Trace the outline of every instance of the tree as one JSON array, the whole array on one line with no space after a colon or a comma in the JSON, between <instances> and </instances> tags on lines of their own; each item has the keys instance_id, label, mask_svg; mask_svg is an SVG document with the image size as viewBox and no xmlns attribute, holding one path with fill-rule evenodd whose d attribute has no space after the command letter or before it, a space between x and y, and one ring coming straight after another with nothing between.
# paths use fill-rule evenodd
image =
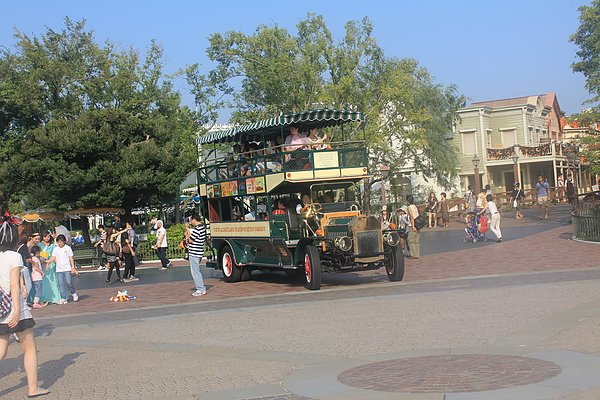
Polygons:
<instances>
[{"instance_id":1,"label":"tree","mask_svg":"<svg viewBox=\"0 0 600 400\"><path fill-rule=\"evenodd\" d=\"M351 21L346 24L344 37L336 43L322 16L310 14L298 23L296 36L277 26L259 26L254 34L248 35L238 32L216 33L210 36L209 58L216 62L222 77L242 84L239 90L230 89L235 93L235 106L239 111L234 114L234 121L240 123L277 114L327 106L365 112L368 122L365 134L371 148L372 166L388 164L395 173L406 165L410 165L427 177L435 177L442 186L451 187L457 172L457 150L448 144L447 138L457 117L455 111L464 104L464 98L457 94L455 87L448 87L435 83L425 68L419 66L415 60L386 57L373 36L373 28L368 18L358 21ZM363 139L363 132L352 132L350 139Z\"/></svg>"},{"instance_id":2,"label":"tree","mask_svg":"<svg viewBox=\"0 0 600 400\"><path fill-rule=\"evenodd\" d=\"M197 128L193 112L180 105L180 97L163 71L162 50L154 41L143 58L133 49L117 52L110 43L100 46L94 41L93 32L85 30L85 21L76 22L66 19L64 29L59 32L49 29L39 37L33 37L17 32L16 53L5 50L0 55L0 130L1 137L0 198L4 207L11 198L26 197L31 206L60 210L101 206L124 207L127 215L136 206L157 205L178 201L179 184L194 167L196 152L193 139Z\"/></svg>"},{"instance_id":3,"label":"tree","mask_svg":"<svg viewBox=\"0 0 600 400\"><path fill-rule=\"evenodd\" d=\"M577 120L581 126L596 126L600 120L600 107L598 103L600 100L600 0L593 0L591 5L579 7L580 16L579 17L580 24L578 30L571 36L570 41L576 44L579 48L576 54L579 59L571 65L574 72L581 72L586 78L586 88L592 96L586 103L589 104L597 103L585 112L572 116L572 119ZM582 153L591 169L592 173L600 174L600 135L595 134L582 139L584 147Z\"/></svg>"}]
</instances>

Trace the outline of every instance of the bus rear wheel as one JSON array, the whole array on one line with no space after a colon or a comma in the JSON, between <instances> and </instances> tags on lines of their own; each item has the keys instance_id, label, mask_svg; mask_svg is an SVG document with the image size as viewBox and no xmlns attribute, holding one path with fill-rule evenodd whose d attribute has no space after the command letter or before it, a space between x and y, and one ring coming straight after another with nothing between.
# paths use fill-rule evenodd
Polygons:
<instances>
[{"instance_id":1,"label":"bus rear wheel","mask_svg":"<svg viewBox=\"0 0 600 400\"><path fill-rule=\"evenodd\" d=\"M234 282L239 282L241 279L241 268L235 264L233 256L233 252L229 246L225 246L221 251L220 262L221 269L223 273L225 282L229 283Z\"/></svg>"},{"instance_id":2,"label":"bus rear wheel","mask_svg":"<svg viewBox=\"0 0 600 400\"><path fill-rule=\"evenodd\" d=\"M304 269L306 281L305 285L307 289L312 290L319 290L321 285L321 264L319 252L315 246L307 246L305 251L304 264Z\"/></svg>"}]
</instances>

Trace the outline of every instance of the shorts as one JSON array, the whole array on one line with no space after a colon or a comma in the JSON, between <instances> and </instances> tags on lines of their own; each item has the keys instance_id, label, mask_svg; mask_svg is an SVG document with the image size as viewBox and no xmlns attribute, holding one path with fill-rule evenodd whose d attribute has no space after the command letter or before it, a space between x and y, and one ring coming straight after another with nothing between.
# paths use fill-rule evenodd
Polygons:
<instances>
[{"instance_id":1,"label":"shorts","mask_svg":"<svg viewBox=\"0 0 600 400\"><path fill-rule=\"evenodd\" d=\"M19 321L17 325L13 328L9 328L7 324L0 324L0 336L9 334L22 332L26 330L35 326L35 322L32 318L28 318Z\"/></svg>"},{"instance_id":2,"label":"shorts","mask_svg":"<svg viewBox=\"0 0 600 400\"><path fill-rule=\"evenodd\" d=\"M547 206L548 204L548 196L538 196L537 200L537 204L541 206Z\"/></svg>"}]
</instances>

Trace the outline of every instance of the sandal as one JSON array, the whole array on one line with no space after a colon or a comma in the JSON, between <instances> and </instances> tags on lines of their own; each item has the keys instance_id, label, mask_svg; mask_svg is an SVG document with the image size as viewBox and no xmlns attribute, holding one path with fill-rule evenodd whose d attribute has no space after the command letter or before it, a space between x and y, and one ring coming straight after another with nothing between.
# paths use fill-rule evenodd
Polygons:
<instances>
[{"instance_id":1,"label":"sandal","mask_svg":"<svg viewBox=\"0 0 600 400\"><path fill-rule=\"evenodd\" d=\"M43 396L50 394L50 391L46 389L37 389L39 390L38 393L34 394L30 394L29 393L28 398L35 398Z\"/></svg>"}]
</instances>

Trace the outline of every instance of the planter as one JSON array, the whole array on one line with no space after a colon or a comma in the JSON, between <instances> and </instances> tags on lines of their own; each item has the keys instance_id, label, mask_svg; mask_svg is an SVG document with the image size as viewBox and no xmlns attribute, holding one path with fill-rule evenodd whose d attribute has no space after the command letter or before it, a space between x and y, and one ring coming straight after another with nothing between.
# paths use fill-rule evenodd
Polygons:
<instances>
[{"instance_id":1,"label":"planter","mask_svg":"<svg viewBox=\"0 0 600 400\"><path fill-rule=\"evenodd\" d=\"M600 208L589 208L587 209L582 209L574 211L572 215L573 227L573 238L579 240L595 242L600 242Z\"/></svg>"}]
</instances>

